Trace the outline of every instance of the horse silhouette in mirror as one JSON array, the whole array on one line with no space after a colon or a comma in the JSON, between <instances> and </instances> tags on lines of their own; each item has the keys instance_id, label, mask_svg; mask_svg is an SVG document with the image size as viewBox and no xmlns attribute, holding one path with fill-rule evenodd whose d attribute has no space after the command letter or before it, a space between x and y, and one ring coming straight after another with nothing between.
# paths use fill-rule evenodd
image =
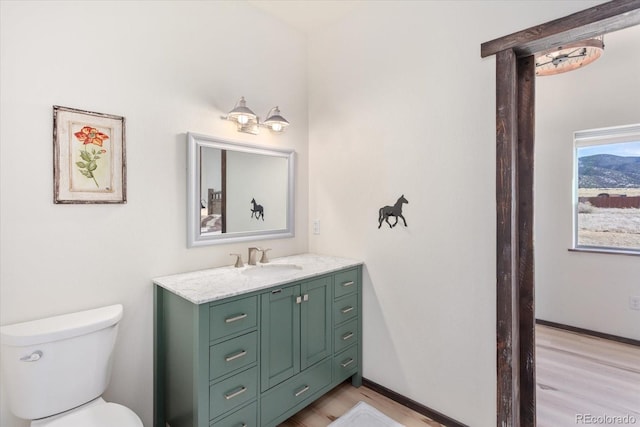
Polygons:
<instances>
[{"instance_id":1,"label":"horse silhouette in mirror","mask_svg":"<svg viewBox=\"0 0 640 427\"><path fill-rule=\"evenodd\" d=\"M264 222L264 210L263 206L256 203L255 198L252 198L251 202L252 204L251 214L251 218L262 219Z\"/></svg>"},{"instance_id":2,"label":"horse silhouette in mirror","mask_svg":"<svg viewBox=\"0 0 640 427\"><path fill-rule=\"evenodd\" d=\"M385 206L379 209L379 219L378 217L379 224L378 228L380 228L383 221L386 221L388 225L392 228L396 226L398 222L398 218L402 219L406 228L407 224L406 220L402 214L402 205L405 203L409 203L407 199L402 194L393 206ZM395 223L392 225L389 221L390 216L395 217Z\"/></svg>"}]
</instances>

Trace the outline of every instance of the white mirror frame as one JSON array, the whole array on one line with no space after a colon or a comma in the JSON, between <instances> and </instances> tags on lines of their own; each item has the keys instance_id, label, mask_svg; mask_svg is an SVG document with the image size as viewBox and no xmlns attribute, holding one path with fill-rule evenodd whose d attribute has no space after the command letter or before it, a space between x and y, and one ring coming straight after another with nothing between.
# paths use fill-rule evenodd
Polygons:
<instances>
[{"instance_id":1,"label":"white mirror frame","mask_svg":"<svg viewBox=\"0 0 640 427\"><path fill-rule=\"evenodd\" d=\"M289 238L295 236L294 225L295 157L295 151L291 149L278 149L235 142L195 133L189 132L187 147L187 244L189 248L202 246L268 239ZM287 214L286 227L282 229L226 233L222 234L201 233L200 188L200 169L199 152L200 147L208 147L217 149L238 151L246 153L258 154L286 158L288 171L287 206L286 210Z\"/></svg>"}]
</instances>

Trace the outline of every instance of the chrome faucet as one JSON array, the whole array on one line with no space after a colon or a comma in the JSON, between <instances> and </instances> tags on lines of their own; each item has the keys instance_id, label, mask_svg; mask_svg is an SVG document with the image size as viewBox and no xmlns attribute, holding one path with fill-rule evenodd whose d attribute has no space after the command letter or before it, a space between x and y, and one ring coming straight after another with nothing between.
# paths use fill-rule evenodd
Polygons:
<instances>
[{"instance_id":1,"label":"chrome faucet","mask_svg":"<svg viewBox=\"0 0 640 427\"><path fill-rule=\"evenodd\" d=\"M259 248L255 247L250 247L248 250L248 265L256 265L256 252L259 251L263 251Z\"/></svg>"}]
</instances>

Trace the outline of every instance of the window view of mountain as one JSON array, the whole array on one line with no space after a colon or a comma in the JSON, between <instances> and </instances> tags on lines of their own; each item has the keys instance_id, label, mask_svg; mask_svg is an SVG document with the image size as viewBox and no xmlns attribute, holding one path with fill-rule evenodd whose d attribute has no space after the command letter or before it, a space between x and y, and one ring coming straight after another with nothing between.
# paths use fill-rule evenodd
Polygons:
<instances>
[{"instance_id":1,"label":"window view of mountain","mask_svg":"<svg viewBox=\"0 0 640 427\"><path fill-rule=\"evenodd\" d=\"M607 154L598 154L578 158L578 188L636 188L640 187L640 157L630 157Z\"/></svg>"}]
</instances>

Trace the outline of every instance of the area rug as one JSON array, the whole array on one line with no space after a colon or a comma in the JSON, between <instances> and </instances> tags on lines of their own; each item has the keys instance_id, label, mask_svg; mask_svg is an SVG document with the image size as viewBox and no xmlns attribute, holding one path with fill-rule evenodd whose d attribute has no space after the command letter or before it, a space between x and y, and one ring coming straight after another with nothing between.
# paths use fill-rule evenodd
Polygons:
<instances>
[{"instance_id":1,"label":"area rug","mask_svg":"<svg viewBox=\"0 0 640 427\"><path fill-rule=\"evenodd\" d=\"M367 404L361 401L343 415L329 425L329 427L405 427L405 426L388 417L381 412Z\"/></svg>"}]
</instances>

